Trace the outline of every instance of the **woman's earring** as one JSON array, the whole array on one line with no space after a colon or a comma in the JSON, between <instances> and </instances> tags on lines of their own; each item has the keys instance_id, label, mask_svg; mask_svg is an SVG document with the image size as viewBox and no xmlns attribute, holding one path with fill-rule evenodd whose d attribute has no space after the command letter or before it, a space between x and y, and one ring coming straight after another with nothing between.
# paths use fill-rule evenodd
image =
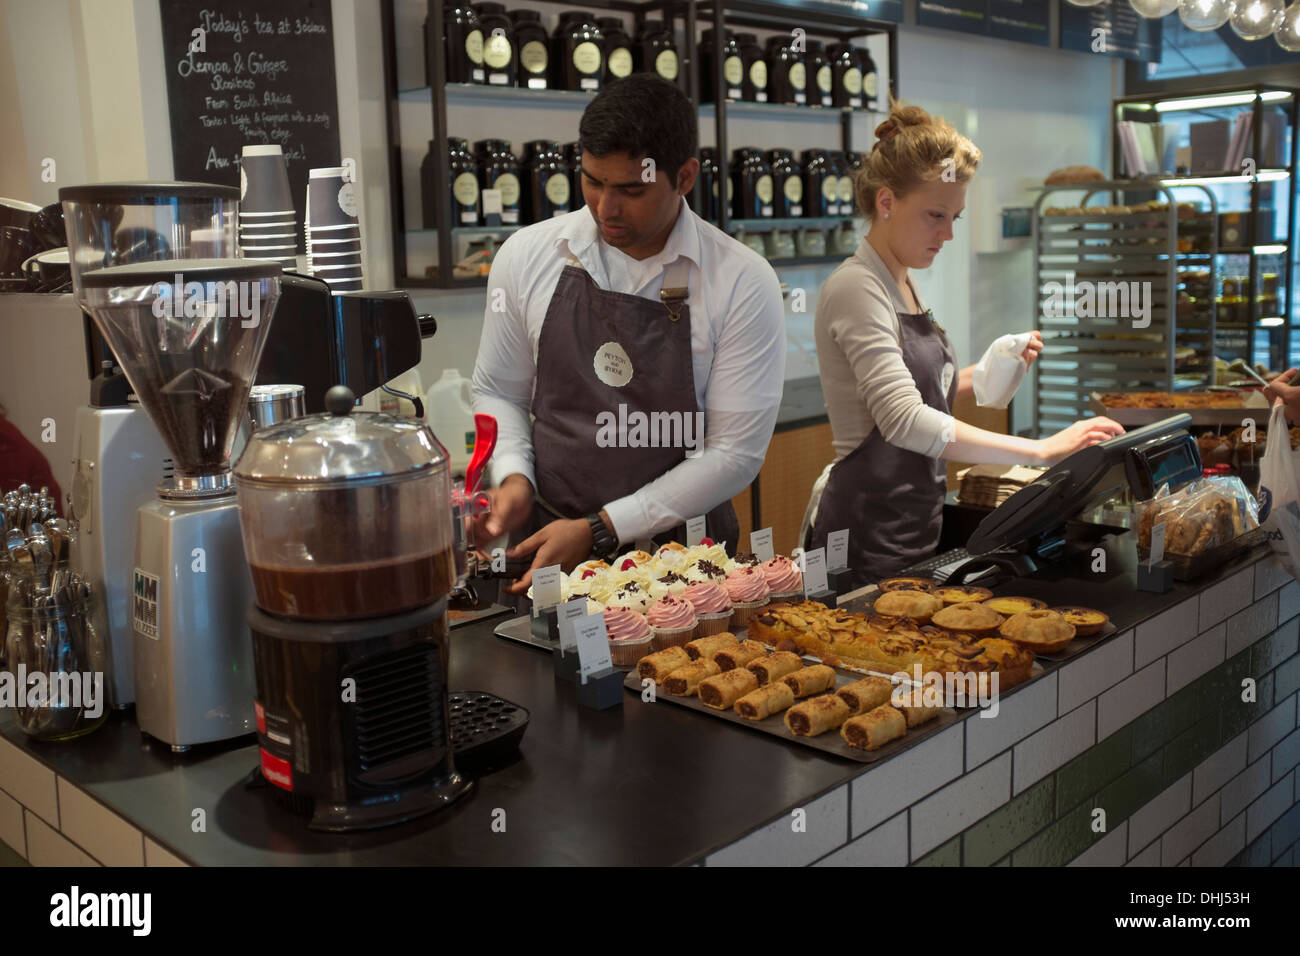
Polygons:
<instances>
[{"instance_id":1,"label":"woman's earring","mask_svg":"<svg viewBox=\"0 0 1300 956\"><path fill-rule=\"evenodd\" d=\"M890 217L890 214L888 212L884 213L884 217L887 221Z\"/></svg>"}]
</instances>

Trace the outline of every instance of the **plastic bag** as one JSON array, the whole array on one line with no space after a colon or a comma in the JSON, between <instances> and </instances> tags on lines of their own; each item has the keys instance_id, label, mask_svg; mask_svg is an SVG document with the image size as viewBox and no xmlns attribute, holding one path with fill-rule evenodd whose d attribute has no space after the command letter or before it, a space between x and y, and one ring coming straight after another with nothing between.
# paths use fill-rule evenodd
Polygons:
<instances>
[{"instance_id":1,"label":"plastic bag","mask_svg":"<svg viewBox=\"0 0 1300 956\"><path fill-rule=\"evenodd\" d=\"M1275 440L1268 443L1261 462L1259 494L1261 523L1267 531L1270 544L1288 572L1300 580L1300 494L1300 476L1296 473L1300 463L1300 451L1293 449L1290 442ZM1280 435L1288 433L1284 406L1280 404L1272 409L1269 422L1269 435Z\"/></svg>"},{"instance_id":2,"label":"plastic bag","mask_svg":"<svg viewBox=\"0 0 1300 956\"><path fill-rule=\"evenodd\" d=\"M1031 338L1031 333L1004 335L995 340L986 351L972 373L972 384L977 404L982 407L1006 408L1025 376L1028 366L1022 356Z\"/></svg>"},{"instance_id":3,"label":"plastic bag","mask_svg":"<svg viewBox=\"0 0 1300 956\"><path fill-rule=\"evenodd\" d=\"M1165 552L1190 557L1201 555L1226 545L1260 526L1258 503L1238 476L1214 476L1196 480L1171 493L1166 485L1161 487L1155 498L1141 504L1139 523L1139 548L1149 550L1152 529L1163 522L1166 526Z\"/></svg>"}]
</instances>

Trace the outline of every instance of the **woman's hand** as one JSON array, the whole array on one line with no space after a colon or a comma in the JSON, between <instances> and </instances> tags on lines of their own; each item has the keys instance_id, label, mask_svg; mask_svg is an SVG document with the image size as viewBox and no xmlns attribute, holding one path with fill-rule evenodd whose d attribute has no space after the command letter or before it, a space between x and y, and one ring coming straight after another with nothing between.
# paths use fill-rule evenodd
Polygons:
<instances>
[{"instance_id":1,"label":"woman's hand","mask_svg":"<svg viewBox=\"0 0 1300 956\"><path fill-rule=\"evenodd\" d=\"M1038 355L1042 350L1044 346L1042 335L1038 330L1033 330L1029 333L1031 337L1027 346L1021 355L1027 367L1031 367Z\"/></svg>"},{"instance_id":2,"label":"woman's hand","mask_svg":"<svg viewBox=\"0 0 1300 956\"><path fill-rule=\"evenodd\" d=\"M1297 373L1297 369L1289 369L1269 383L1265 393L1275 404L1279 401L1285 405L1287 410L1287 416L1292 422L1300 421L1300 384L1295 385L1289 384Z\"/></svg>"},{"instance_id":3,"label":"woman's hand","mask_svg":"<svg viewBox=\"0 0 1300 956\"><path fill-rule=\"evenodd\" d=\"M1078 421L1064 429L1038 442L1043 464L1051 466L1055 464L1082 448L1099 443L1124 433L1125 429L1116 422L1108 418L1099 416Z\"/></svg>"}]
</instances>

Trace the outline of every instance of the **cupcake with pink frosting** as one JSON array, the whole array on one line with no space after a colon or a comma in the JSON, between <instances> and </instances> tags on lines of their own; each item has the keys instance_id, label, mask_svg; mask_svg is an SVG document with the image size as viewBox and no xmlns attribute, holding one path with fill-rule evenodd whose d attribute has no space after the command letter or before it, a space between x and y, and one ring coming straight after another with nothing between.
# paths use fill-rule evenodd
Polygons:
<instances>
[{"instance_id":1,"label":"cupcake with pink frosting","mask_svg":"<svg viewBox=\"0 0 1300 956\"><path fill-rule=\"evenodd\" d=\"M650 653L653 634L645 615L625 607L605 607L603 614L613 666L620 668L632 668L643 657Z\"/></svg>"},{"instance_id":2,"label":"cupcake with pink frosting","mask_svg":"<svg viewBox=\"0 0 1300 956\"><path fill-rule=\"evenodd\" d=\"M659 651L675 645L683 645L696 636L698 621L694 607L683 598L666 596L653 603L647 612L646 617L654 635L652 650Z\"/></svg>"},{"instance_id":3,"label":"cupcake with pink frosting","mask_svg":"<svg viewBox=\"0 0 1300 956\"><path fill-rule=\"evenodd\" d=\"M684 594L685 600L691 604L698 618L698 637L712 636L726 631L729 626L732 612L730 599L725 588L720 584L709 581L691 583Z\"/></svg>"},{"instance_id":4,"label":"cupcake with pink frosting","mask_svg":"<svg viewBox=\"0 0 1300 956\"><path fill-rule=\"evenodd\" d=\"M771 604L794 601L801 597L803 589L802 575L797 566L788 558L779 555L759 566L766 578Z\"/></svg>"},{"instance_id":5,"label":"cupcake with pink frosting","mask_svg":"<svg viewBox=\"0 0 1300 956\"><path fill-rule=\"evenodd\" d=\"M769 589L764 571L757 567L740 567L728 574L725 580L724 585L732 604L731 629L735 630L746 626L750 618L760 609L769 604Z\"/></svg>"}]
</instances>

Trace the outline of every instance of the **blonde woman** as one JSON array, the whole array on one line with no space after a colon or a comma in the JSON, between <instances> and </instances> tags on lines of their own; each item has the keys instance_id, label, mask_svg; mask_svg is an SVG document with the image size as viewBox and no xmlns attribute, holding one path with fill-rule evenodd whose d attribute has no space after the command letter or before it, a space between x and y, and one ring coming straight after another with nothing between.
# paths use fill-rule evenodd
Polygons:
<instances>
[{"instance_id":1,"label":"blonde woman","mask_svg":"<svg viewBox=\"0 0 1300 956\"><path fill-rule=\"evenodd\" d=\"M876 128L877 141L856 176L856 199L871 225L855 254L837 268L820 291L815 318L816 348L836 456L811 523L810 548L824 547L829 531L850 529L850 562L855 588L888 576L934 555L939 541L945 485L944 458L981 463L1053 464L1076 450L1124 432L1116 422L1100 417L1081 421L1040 441L989 432L955 420L951 414L957 395L971 390L973 367L959 371L952 344L909 280L909 270L929 268L953 234L954 224L964 210L966 189L983 156L970 140L919 107L893 104L889 119ZM1034 331L1022 356L1027 368L1042 347L1042 337Z\"/></svg>"}]
</instances>

